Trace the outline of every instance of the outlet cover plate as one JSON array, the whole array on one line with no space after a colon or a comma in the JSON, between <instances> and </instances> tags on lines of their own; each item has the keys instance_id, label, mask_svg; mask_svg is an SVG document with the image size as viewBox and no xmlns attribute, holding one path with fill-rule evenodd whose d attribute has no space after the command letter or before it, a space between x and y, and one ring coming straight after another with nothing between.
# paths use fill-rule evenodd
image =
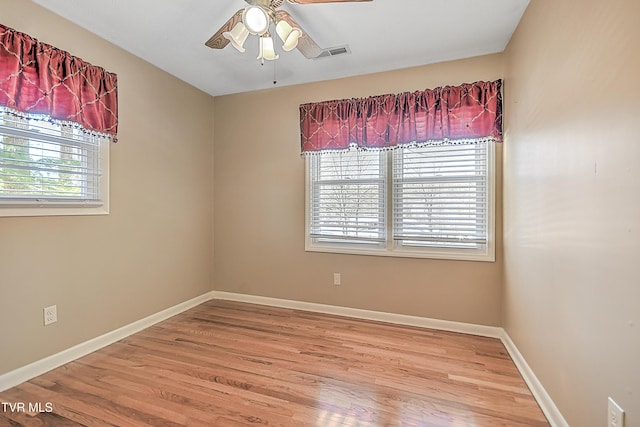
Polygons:
<instances>
[{"instance_id":1,"label":"outlet cover plate","mask_svg":"<svg viewBox=\"0 0 640 427\"><path fill-rule=\"evenodd\" d=\"M608 416L607 427L624 427L624 410L610 397L608 397Z\"/></svg>"},{"instance_id":2,"label":"outlet cover plate","mask_svg":"<svg viewBox=\"0 0 640 427\"><path fill-rule=\"evenodd\" d=\"M47 307L44 308L44 325L46 326L51 324L57 322L57 307L58 306L54 305L53 306Z\"/></svg>"}]
</instances>

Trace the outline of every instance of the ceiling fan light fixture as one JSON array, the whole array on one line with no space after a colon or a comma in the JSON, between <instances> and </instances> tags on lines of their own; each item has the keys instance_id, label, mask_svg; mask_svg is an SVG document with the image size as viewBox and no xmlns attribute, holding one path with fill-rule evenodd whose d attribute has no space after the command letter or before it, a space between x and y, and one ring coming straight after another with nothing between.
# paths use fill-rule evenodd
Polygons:
<instances>
[{"instance_id":1,"label":"ceiling fan light fixture","mask_svg":"<svg viewBox=\"0 0 640 427\"><path fill-rule=\"evenodd\" d=\"M274 60L280 57L275 53L273 40L269 33L264 33L266 34L260 37L259 48L259 54L257 59L266 60Z\"/></svg>"},{"instance_id":2,"label":"ceiling fan light fixture","mask_svg":"<svg viewBox=\"0 0 640 427\"><path fill-rule=\"evenodd\" d=\"M283 43L282 49L287 52L292 50L297 47L299 38L301 37L302 33L300 29L292 27L289 23L281 19L276 26L276 32Z\"/></svg>"},{"instance_id":3,"label":"ceiling fan light fixture","mask_svg":"<svg viewBox=\"0 0 640 427\"><path fill-rule=\"evenodd\" d=\"M223 37L230 41L233 47L237 49L239 52L244 53L245 49L243 45L249 35L249 31L246 27L242 22L238 22L231 31L224 32Z\"/></svg>"},{"instance_id":4,"label":"ceiling fan light fixture","mask_svg":"<svg viewBox=\"0 0 640 427\"><path fill-rule=\"evenodd\" d=\"M242 17L242 21L250 33L260 35L264 34L268 29L270 19L268 14L263 7L253 5L245 8Z\"/></svg>"}]
</instances>

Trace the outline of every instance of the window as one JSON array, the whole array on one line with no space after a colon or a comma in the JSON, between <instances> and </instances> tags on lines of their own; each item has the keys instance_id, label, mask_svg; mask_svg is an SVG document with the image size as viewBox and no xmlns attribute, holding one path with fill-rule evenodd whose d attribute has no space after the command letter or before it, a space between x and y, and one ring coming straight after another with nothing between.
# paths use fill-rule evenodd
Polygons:
<instances>
[{"instance_id":1,"label":"window","mask_svg":"<svg viewBox=\"0 0 640 427\"><path fill-rule=\"evenodd\" d=\"M386 240L386 187L385 183L386 165L385 158L376 151L353 151L334 153L327 155L315 156L311 158L311 194L310 237L315 243L349 245L367 247L378 247L384 245Z\"/></svg>"},{"instance_id":2,"label":"window","mask_svg":"<svg viewBox=\"0 0 640 427\"><path fill-rule=\"evenodd\" d=\"M85 131L72 123L48 121L46 116L32 116L16 113L0 106L0 216L58 215L81 214L108 214L108 143L107 139Z\"/></svg>"},{"instance_id":3,"label":"window","mask_svg":"<svg viewBox=\"0 0 640 427\"><path fill-rule=\"evenodd\" d=\"M493 143L488 143L456 145L441 145L399 148L392 151L361 151L354 149L344 152L325 153L307 157L307 234L306 249L312 251L414 257L494 261L493 155Z\"/></svg>"}]
</instances>

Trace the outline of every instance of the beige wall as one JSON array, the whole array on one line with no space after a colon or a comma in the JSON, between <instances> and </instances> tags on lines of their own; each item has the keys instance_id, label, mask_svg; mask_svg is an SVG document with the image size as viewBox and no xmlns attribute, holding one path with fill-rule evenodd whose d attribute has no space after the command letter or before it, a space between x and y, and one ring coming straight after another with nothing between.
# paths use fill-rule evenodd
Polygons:
<instances>
[{"instance_id":1,"label":"beige wall","mask_svg":"<svg viewBox=\"0 0 640 427\"><path fill-rule=\"evenodd\" d=\"M505 283L503 304L504 326L571 426L589 427L606 426L607 396L612 396L627 412L627 427L640 426L640 172L640 85L640 3L635 0L569 0L555 1L533 0L506 51L506 140L504 149Z\"/></svg>"},{"instance_id":2,"label":"beige wall","mask_svg":"<svg viewBox=\"0 0 640 427\"><path fill-rule=\"evenodd\" d=\"M95 217L60 217L0 218L0 374L27 364L211 290L212 282L212 98L150 65L28 1L20 0L0 0L1 22L119 74L120 141L111 147L111 215ZM59 322L44 328L42 308L53 304L57 304Z\"/></svg>"},{"instance_id":3,"label":"beige wall","mask_svg":"<svg viewBox=\"0 0 640 427\"><path fill-rule=\"evenodd\" d=\"M398 71L215 98L215 229L214 286L215 290L351 307L489 325L498 325L502 267L501 245L498 245L497 262L492 263L327 254L304 251L304 161L300 154L299 105L308 102L420 90L444 85L502 78L502 60L500 54ZM333 286L333 272L342 273L342 286ZM498 241L501 240L501 224L498 220Z\"/></svg>"}]
</instances>

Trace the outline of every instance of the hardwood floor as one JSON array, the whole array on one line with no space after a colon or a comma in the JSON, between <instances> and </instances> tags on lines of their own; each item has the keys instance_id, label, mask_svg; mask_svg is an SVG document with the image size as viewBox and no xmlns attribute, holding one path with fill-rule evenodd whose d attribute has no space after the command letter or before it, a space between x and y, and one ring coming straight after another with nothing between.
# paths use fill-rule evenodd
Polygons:
<instances>
[{"instance_id":1,"label":"hardwood floor","mask_svg":"<svg viewBox=\"0 0 640 427\"><path fill-rule=\"evenodd\" d=\"M495 339L249 304L215 300L201 305L96 352L0 394L0 425L43 426L107 425L128 426L236 426L251 425L320 426L548 426L548 423L500 341ZM33 413L11 411L6 403L38 404Z\"/></svg>"}]
</instances>

